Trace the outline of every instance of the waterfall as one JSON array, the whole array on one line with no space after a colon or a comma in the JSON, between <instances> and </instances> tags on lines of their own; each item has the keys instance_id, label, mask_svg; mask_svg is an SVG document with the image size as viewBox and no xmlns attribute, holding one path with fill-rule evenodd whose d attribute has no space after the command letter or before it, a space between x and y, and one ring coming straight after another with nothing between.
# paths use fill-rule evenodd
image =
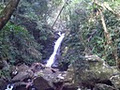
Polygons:
<instances>
[{"instance_id":1,"label":"waterfall","mask_svg":"<svg viewBox=\"0 0 120 90\"><path fill-rule=\"evenodd\" d=\"M54 48L54 50L52 54L47 62L46 67L51 67L55 60L56 55L58 51L58 49L59 49L63 39L65 36L64 32L62 35L59 31L58 35L60 36L55 43Z\"/></svg>"},{"instance_id":2,"label":"waterfall","mask_svg":"<svg viewBox=\"0 0 120 90\"><path fill-rule=\"evenodd\" d=\"M14 85L12 85L8 84L7 87L8 88L4 90L13 90Z\"/></svg>"}]
</instances>

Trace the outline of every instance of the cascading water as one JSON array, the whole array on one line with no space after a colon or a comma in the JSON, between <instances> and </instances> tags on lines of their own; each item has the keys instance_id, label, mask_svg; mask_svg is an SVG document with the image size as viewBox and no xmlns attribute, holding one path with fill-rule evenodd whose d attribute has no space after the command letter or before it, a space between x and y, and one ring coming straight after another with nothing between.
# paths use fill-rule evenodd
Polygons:
<instances>
[{"instance_id":1,"label":"cascading water","mask_svg":"<svg viewBox=\"0 0 120 90\"><path fill-rule=\"evenodd\" d=\"M4 90L13 90L14 85L12 85L8 84L6 89Z\"/></svg>"},{"instance_id":2,"label":"cascading water","mask_svg":"<svg viewBox=\"0 0 120 90\"><path fill-rule=\"evenodd\" d=\"M52 54L47 62L46 67L51 67L55 60L56 54L58 53L58 49L59 49L63 39L64 39L65 35L64 32L62 35L59 31L58 35L60 36L55 43L54 48L54 50Z\"/></svg>"}]
</instances>

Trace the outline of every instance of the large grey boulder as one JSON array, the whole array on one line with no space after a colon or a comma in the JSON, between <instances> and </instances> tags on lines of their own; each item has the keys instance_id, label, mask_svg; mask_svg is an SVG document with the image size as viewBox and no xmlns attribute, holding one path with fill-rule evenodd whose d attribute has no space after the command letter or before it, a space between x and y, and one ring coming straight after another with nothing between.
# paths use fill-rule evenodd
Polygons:
<instances>
[{"instance_id":1,"label":"large grey boulder","mask_svg":"<svg viewBox=\"0 0 120 90\"><path fill-rule=\"evenodd\" d=\"M104 88L107 87L108 89L108 87L112 88L115 87L117 90L120 86L120 82L119 80L120 76L118 74L117 77L114 77L114 74L116 74L120 73L118 69L116 68L111 67L105 63L106 62L98 57L99 56L94 55L91 55L87 56L81 56L81 58L80 59L76 61L71 65L70 66L67 72L66 79L66 80L71 81L68 83L76 86L80 86L84 90L84 88L88 87L86 88L91 89L98 87L98 88L102 88L103 86L103 89L99 89L101 90L105 90ZM95 90L97 90L96 88ZM102 84L99 84L100 83Z\"/></svg>"}]
</instances>

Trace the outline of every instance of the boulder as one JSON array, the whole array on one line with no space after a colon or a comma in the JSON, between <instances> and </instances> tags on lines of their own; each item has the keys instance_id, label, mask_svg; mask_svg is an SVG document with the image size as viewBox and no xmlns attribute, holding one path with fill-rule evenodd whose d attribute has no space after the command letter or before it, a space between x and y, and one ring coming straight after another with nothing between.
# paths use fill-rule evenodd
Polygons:
<instances>
[{"instance_id":1,"label":"boulder","mask_svg":"<svg viewBox=\"0 0 120 90\"><path fill-rule=\"evenodd\" d=\"M91 55L87 56L81 56L80 59L75 61L69 66L66 77L65 76L65 81L69 81L69 84L76 86L79 86L85 88L87 87L89 89L93 89L94 87L98 87L94 85L101 83L109 86L116 86L117 90L120 85L117 85L120 83L118 83L119 81L119 77L114 77L114 81L112 76L117 73L120 73L118 72L120 71L115 68L110 67L109 65L105 63L106 62L97 56L95 55ZM102 85L97 85L100 86ZM115 84L116 82L117 84Z\"/></svg>"},{"instance_id":2,"label":"boulder","mask_svg":"<svg viewBox=\"0 0 120 90\"><path fill-rule=\"evenodd\" d=\"M120 89L120 73L119 73L115 75L113 75L111 76L110 80L114 86L115 88Z\"/></svg>"},{"instance_id":3,"label":"boulder","mask_svg":"<svg viewBox=\"0 0 120 90\"><path fill-rule=\"evenodd\" d=\"M103 84L96 84L94 88L92 89L95 90L117 90L115 88L109 85Z\"/></svg>"}]
</instances>

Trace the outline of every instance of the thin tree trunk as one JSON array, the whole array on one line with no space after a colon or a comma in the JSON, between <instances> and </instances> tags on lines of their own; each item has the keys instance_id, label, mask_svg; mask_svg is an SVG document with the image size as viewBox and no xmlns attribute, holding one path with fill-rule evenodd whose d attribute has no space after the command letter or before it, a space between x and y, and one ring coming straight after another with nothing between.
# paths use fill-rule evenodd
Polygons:
<instances>
[{"instance_id":1,"label":"thin tree trunk","mask_svg":"<svg viewBox=\"0 0 120 90\"><path fill-rule=\"evenodd\" d=\"M105 25L104 15L103 15L101 10L98 11L100 11L101 19L103 27L106 40L106 44L112 47L113 48L115 49L112 51L112 55L113 54L116 61L116 65L120 70L120 58L118 58L117 50L117 46L114 46L110 36L110 33L108 32L106 24ZM105 49L106 50L107 50L106 46Z\"/></svg>"},{"instance_id":2,"label":"thin tree trunk","mask_svg":"<svg viewBox=\"0 0 120 90\"><path fill-rule=\"evenodd\" d=\"M59 17L65 6L65 4L64 4L61 9L57 16L57 17L54 22L52 26L52 28L53 28L57 21Z\"/></svg>"},{"instance_id":3,"label":"thin tree trunk","mask_svg":"<svg viewBox=\"0 0 120 90\"><path fill-rule=\"evenodd\" d=\"M105 23L104 16L101 10L99 10L101 17L102 24L104 31L104 33L107 45L111 45L112 44L112 40L111 39L110 34L107 29L107 27Z\"/></svg>"},{"instance_id":4,"label":"thin tree trunk","mask_svg":"<svg viewBox=\"0 0 120 90\"><path fill-rule=\"evenodd\" d=\"M2 29L6 24L9 20L13 13L16 9L20 0L11 0L3 10L0 15L0 30L2 30Z\"/></svg>"}]
</instances>

